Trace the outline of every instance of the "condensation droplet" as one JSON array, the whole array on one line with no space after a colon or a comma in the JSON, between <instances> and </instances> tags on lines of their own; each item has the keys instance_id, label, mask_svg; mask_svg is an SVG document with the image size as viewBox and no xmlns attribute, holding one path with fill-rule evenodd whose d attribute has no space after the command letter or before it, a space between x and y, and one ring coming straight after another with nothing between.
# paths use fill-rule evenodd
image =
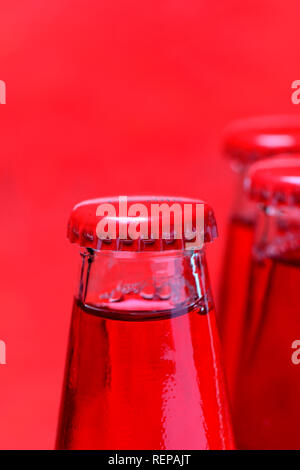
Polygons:
<instances>
[{"instance_id":1,"label":"condensation droplet","mask_svg":"<svg viewBox=\"0 0 300 470\"><path fill-rule=\"evenodd\" d=\"M161 300L166 300L170 299L171 295L171 288L169 284L164 284L163 286L159 287L158 291L158 295Z\"/></svg>"},{"instance_id":2,"label":"condensation droplet","mask_svg":"<svg viewBox=\"0 0 300 470\"><path fill-rule=\"evenodd\" d=\"M117 291L117 290L112 292L109 298L109 302L121 302L119 301L123 300L123 295L121 291Z\"/></svg>"},{"instance_id":3,"label":"condensation droplet","mask_svg":"<svg viewBox=\"0 0 300 470\"><path fill-rule=\"evenodd\" d=\"M153 284L152 283L148 283L148 284L144 286L140 294L140 296L146 300L152 300L154 297L155 293L155 289Z\"/></svg>"}]
</instances>

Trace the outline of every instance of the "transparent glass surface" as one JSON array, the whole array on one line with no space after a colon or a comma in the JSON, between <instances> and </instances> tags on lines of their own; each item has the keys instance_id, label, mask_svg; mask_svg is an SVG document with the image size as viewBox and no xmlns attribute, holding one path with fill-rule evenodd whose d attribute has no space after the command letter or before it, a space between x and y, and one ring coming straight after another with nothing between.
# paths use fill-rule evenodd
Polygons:
<instances>
[{"instance_id":1,"label":"transparent glass surface","mask_svg":"<svg viewBox=\"0 0 300 470\"><path fill-rule=\"evenodd\" d=\"M99 252L87 250L82 252L82 263L79 288L75 295L57 442L57 448L62 449L230 449L233 445L230 419L221 363L217 328L204 251L196 253L178 252L149 253Z\"/></svg>"}]
</instances>

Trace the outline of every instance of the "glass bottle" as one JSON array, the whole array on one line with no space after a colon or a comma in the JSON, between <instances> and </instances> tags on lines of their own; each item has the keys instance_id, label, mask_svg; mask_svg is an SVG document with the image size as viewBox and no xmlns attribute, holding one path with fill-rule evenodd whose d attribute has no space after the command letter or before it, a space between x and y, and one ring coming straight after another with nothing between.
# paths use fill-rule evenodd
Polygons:
<instances>
[{"instance_id":1,"label":"glass bottle","mask_svg":"<svg viewBox=\"0 0 300 470\"><path fill-rule=\"evenodd\" d=\"M239 362L233 410L234 424L238 448L245 449L300 449L300 440L298 426L300 418L299 392L300 382L300 371L297 360L297 348L300 329L300 154L297 158L279 158L256 163L250 169L246 183L252 199L259 202L259 213L254 236L244 338Z\"/></svg>"},{"instance_id":2,"label":"glass bottle","mask_svg":"<svg viewBox=\"0 0 300 470\"><path fill-rule=\"evenodd\" d=\"M155 238L120 239L120 232L116 232L116 239L99 240L96 235L99 218L96 213L100 203L113 204L117 209L117 198L108 200L91 200L75 206L71 215L68 232L69 239L81 246L81 271L79 285L75 295L57 440L57 449L230 449L233 445L231 426L221 365L214 307L206 265L205 248L187 249L183 239L175 239L174 228L171 222L171 239L165 239L162 232ZM216 225L212 210L204 203L204 222L202 235L207 243L216 237ZM185 203L196 203L190 200L139 197L127 199L130 204L144 204L149 208L152 202L172 204L176 202L182 209ZM140 222L150 223L151 216L139 215ZM113 218L119 223L130 220L117 215Z\"/></svg>"},{"instance_id":3,"label":"glass bottle","mask_svg":"<svg viewBox=\"0 0 300 470\"><path fill-rule=\"evenodd\" d=\"M252 247L255 222L257 218L257 208L244 192L243 188L245 176L251 163L266 158L271 158L283 152L293 154L300 151L300 120L298 116L269 116L242 120L230 126L224 136L223 149L224 153L231 161L232 167L236 174L237 180L233 210L230 217L222 276L220 287L217 317L223 351L225 370L228 384L229 394L232 404L234 400L235 383L240 352L244 342L243 333L245 325L245 310L247 293L248 289Z\"/></svg>"}]
</instances>

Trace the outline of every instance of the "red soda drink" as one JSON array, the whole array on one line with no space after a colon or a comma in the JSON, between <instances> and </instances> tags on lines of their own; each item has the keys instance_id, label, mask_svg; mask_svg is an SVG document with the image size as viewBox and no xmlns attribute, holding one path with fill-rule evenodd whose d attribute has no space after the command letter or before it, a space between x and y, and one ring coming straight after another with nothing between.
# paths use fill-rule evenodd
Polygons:
<instances>
[{"instance_id":1,"label":"red soda drink","mask_svg":"<svg viewBox=\"0 0 300 470\"><path fill-rule=\"evenodd\" d=\"M257 210L255 205L244 192L243 185L245 176L248 168L251 163L260 159L273 157L283 152L292 154L300 151L300 118L291 116L274 116L243 120L233 125L228 130L224 140L224 154L231 159L233 169L237 176L237 187L234 205L229 224L221 284L217 317L224 357L225 372L227 377L230 398L233 405L235 399L234 394L238 363L240 352L244 345L243 332L245 328L245 309L248 289L254 226L257 216Z\"/></svg>"},{"instance_id":2,"label":"red soda drink","mask_svg":"<svg viewBox=\"0 0 300 470\"><path fill-rule=\"evenodd\" d=\"M184 239L176 238L175 223L171 216L171 238L165 238L163 231L145 238L139 232L134 239L121 239L121 223L130 223L129 217L117 214L118 198L107 200L90 200L74 207L69 223L68 238L81 246L81 271L78 289L75 295L57 440L57 449L231 449L233 445L230 419L221 363L214 307L207 270L204 246L196 249L187 246ZM149 209L152 203L170 205L182 209L197 202L185 199L154 198L128 198L128 204L139 206L138 225L151 224L153 219ZM99 206L104 203L116 208L111 220L119 224L113 238L99 240L97 229L99 225ZM208 205L199 200L203 207L202 236L205 242L211 242L216 236L216 225L213 213ZM145 213L145 205L149 210Z\"/></svg>"},{"instance_id":3,"label":"red soda drink","mask_svg":"<svg viewBox=\"0 0 300 470\"><path fill-rule=\"evenodd\" d=\"M233 409L237 443L240 449L300 449L300 440L298 428L300 417L299 392L300 382L300 370L294 360L294 348L300 335L300 155L297 158L284 157L257 163L250 168L249 177L246 182L252 199L259 202L259 215L255 231L250 273L250 279L244 339L240 356Z\"/></svg>"}]
</instances>

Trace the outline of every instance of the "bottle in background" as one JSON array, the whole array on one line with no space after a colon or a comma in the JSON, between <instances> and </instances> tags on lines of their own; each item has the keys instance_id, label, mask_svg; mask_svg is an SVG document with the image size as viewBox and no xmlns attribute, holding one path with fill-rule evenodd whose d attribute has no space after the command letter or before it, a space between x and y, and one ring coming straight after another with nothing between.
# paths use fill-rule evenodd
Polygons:
<instances>
[{"instance_id":1,"label":"bottle in background","mask_svg":"<svg viewBox=\"0 0 300 470\"><path fill-rule=\"evenodd\" d=\"M230 217L219 299L219 305L217 311L217 317L223 351L225 369L231 402L235 400L234 394L239 356L244 343L243 333L245 324L245 309L247 301L246 297L248 288L254 228L257 217L257 210L255 205L244 192L243 186L245 177L250 164L261 159L273 157L283 152L293 154L300 151L300 118L296 116L273 116L241 120L229 127L225 135L223 149L225 154L230 160L237 177L237 185L234 206Z\"/></svg>"},{"instance_id":2,"label":"bottle in background","mask_svg":"<svg viewBox=\"0 0 300 470\"><path fill-rule=\"evenodd\" d=\"M300 415L299 397L300 379L300 370L293 358L295 340L300 339L300 176L300 153L297 158L285 157L258 162L250 168L246 184L252 200L259 203L259 212L255 232L251 263L249 288L245 327L234 396L233 413L238 449L300 449L299 425Z\"/></svg>"}]
</instances>

